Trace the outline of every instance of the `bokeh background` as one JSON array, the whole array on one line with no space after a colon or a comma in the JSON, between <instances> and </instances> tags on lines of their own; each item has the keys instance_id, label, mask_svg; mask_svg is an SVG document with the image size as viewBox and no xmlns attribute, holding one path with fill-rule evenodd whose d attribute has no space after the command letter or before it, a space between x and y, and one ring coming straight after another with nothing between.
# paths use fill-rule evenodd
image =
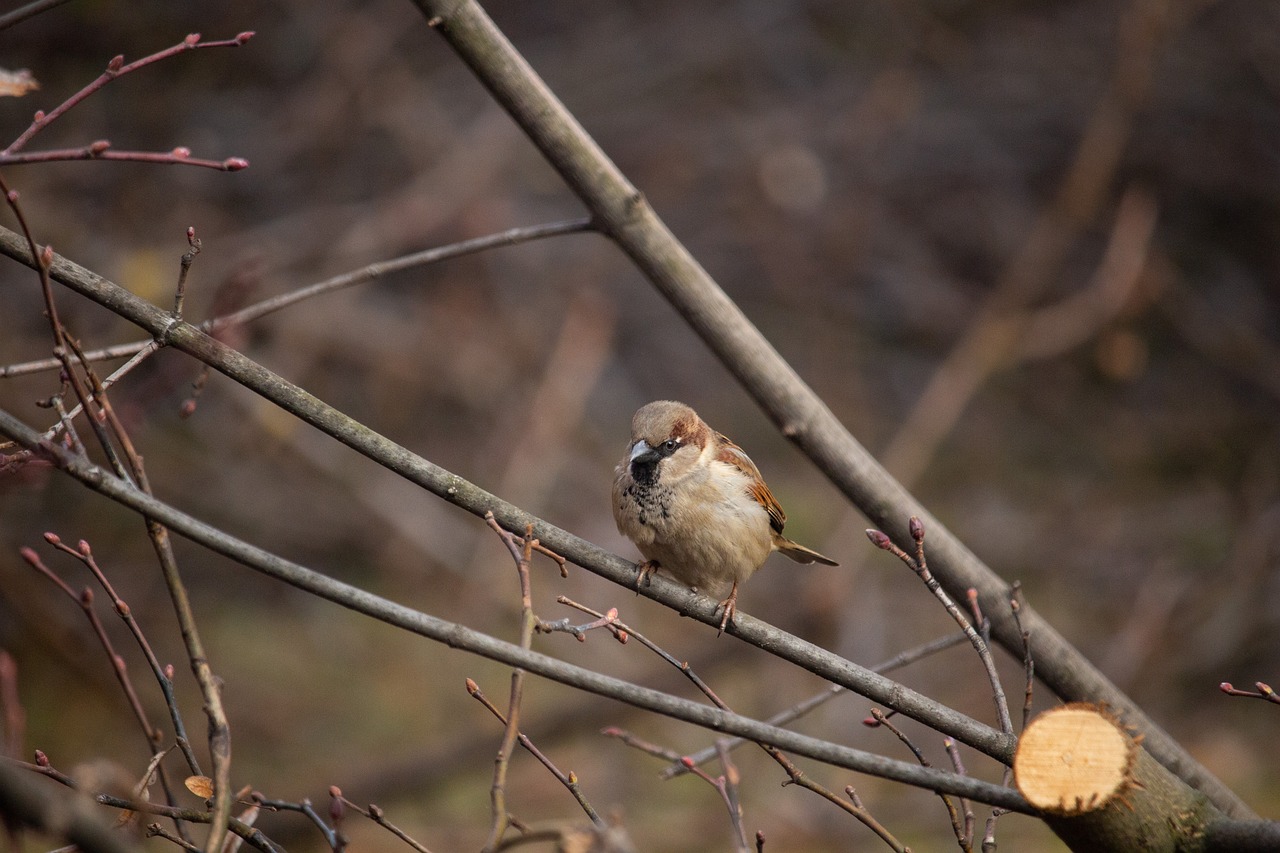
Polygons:
<instances>
[{"instance_id":1,"label":"bokeh background","mask_svg":"<svg viewBox=\"0 0 1280 853\"><path fill-rule=\"evenodd\" d=\"M1221 696L1217 684L1280 680L1280 6L1229 0L1090 2L563 2L487 4L490 14L718 281L856 435L907 480L926 505L1197 756L1264 815L1280 812L1280 763L1269 705ZM190 52L110 84L36 139L35 149L87 144L248 158L243 173L116 163L73 163L7 168L39 240L161 305L170 303L188 225L204 240L190 279L187 315L198 319L392 256L512 227L581 216L582 208L409 2L143 3L72 2L0 34L0 65L31 70L43 89L0 104L5 141L99 73L113 54L135 59L199 31L207 40L257 31L245 48ZM584 537L635 557L612 526L607 489L635 407L653 398L683 399L751 452L791 517L787 531L843 564L803 569L775 557L743 591L742 608L867 665L949 631L945 615L907 570L865 543L862 519L776 431L676 314L603 238L581 234L423 267L305 303L236 331L247 354L425 457ZM374 801L432 850L477 849L487 832L490 774L501 728L462 688L468 675L503 705L507 670L372 623L180 542L181 563L232 720L235 781L279 799L324 801L332 783L358 802ZM510 639L517 636L518 586L506 552L481 522L417 490L215 374L188 420L179 416L199 367L181 354L164 352L114 390L161 497L250 541L410 605ZM78 589L89 577L41 544L42 531L88 541L165 661L175 662L187 725L203 741L203 718L151 549L138 519L44 469L0 479L0 645L14 657L27 725L23 750L43 749L62 770L104 758L141 773L147 748L79 609L16 555L34 546ZM526 690L524 730L647 850L729 849L727 820L712 788L689 778L659 782L661 763L595 733L615 724L685 752L709 743L707 734L535 680ZM765 717L823 688L818 681L577 569L567 581L538 562L534 602L543 619L567 617L556 594L608 609L694 665L736 710ZM882 849L866 830L747 750L739 753L747 828L766 832L771 850ZM944 810L931 795L808 765L833 790L852 784L887 826L917 850L953 849ZM0 364L44 358L51 348L33 273L0 264ZM536 647L662 689L693 696L681 677L635 646L553 635ZM992 712L977 660L958 649L899 674L907 684L986 720ZM581 819L567 793L523 754L514 761L510 808L525 821ZM867 702L844 696L799 726L808 732L909 759L890 735L862 727ZM125 322L65 293L59 307L88 348L139 338ZM0 381L0 404L39 426L57 377L48 373ZM1035 821L1007 816L998 837L1012 849L1062 849ZM324 849L303 819L264 817L263 828L294 850ZM157 721L164 709L121 625L107 620ZM389 835L355 821L346 828L365 849L394 849ZM905 723L935 763L946 763L937 737ZM1010 695L1019 696L1018 663L1001 654ZM972 772L998 779L990 762L968 755Z\"/></svg>"}]
</instances>

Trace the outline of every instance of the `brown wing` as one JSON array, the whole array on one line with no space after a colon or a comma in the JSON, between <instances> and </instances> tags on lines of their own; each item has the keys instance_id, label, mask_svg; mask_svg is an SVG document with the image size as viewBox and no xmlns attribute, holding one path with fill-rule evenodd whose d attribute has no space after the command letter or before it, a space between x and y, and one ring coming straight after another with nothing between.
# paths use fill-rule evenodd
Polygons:
<instances>
[{"instance_id":1,"label":"brown wing","mask_svg":"<svg viewBox=\"0 0 1280 853\"><path fill-rule=\"evenodd\" d=\"M786 517L785 513L766 485L757 467L742 449L721 434L716 434L722 446L716 460L734 466L750 477L752 481L748 489L752 497L765 508L769 516L772 529L780 534L785 525Z\"/></svg>"}]
</instances>

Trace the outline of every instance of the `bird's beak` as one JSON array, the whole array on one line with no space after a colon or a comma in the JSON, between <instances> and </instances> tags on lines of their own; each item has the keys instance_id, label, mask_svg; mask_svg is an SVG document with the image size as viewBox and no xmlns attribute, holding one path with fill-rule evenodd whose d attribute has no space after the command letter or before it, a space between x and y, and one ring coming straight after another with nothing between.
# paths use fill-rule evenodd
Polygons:
<instances>
[{"instance_id":1,"label":"bird's beak","mask_svg":"<svg viewBox=\"0 0 1280 853\"><path fill-rule=\"evenodd\" d=\"M651 465L659 461L660 457L658 453L645 442L647 441L640 439L632 446L629 457L630 464Z\"/></svg>"}]
</instances>

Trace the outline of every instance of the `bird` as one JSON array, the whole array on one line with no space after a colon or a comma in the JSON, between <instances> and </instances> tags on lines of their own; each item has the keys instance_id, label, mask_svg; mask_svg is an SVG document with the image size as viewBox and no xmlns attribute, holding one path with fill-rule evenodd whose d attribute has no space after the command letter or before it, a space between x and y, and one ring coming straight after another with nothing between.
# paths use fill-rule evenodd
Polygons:
<instances>
[{"instance_id":1,"label":"bird","mask_svg":"<svg viewBox=\"0 0 1280 853\"><path fill-rule=\"evenodd\" d=\"M725 610L719 626L721 635L735 614L739 586L753 574L774 550L801 564L838 565L835 561L782 535L787 517L748 455L724 435L709 427L688 404L667 400L657 400L640 407L633 416L627 453L616 467L612 491L613 511L618 530L634 543L644 557L636 582L637 589L658 568L694 589L715 596L728 592L718 605Z\"/></svg>"}]
</instances>

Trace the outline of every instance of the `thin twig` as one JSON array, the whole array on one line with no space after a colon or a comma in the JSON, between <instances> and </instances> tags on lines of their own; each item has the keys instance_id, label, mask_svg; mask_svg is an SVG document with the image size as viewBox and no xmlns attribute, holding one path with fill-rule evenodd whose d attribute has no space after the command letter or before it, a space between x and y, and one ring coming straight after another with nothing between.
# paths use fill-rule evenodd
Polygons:
<instances>
[{"instance_id":1,"label":"thin twig","mask_svg":"<svg viewBox=\"0 0 1280 853\"><path fill-rule=\"evenodd\" d=\"M95 596L92 589L87 587L77 594L72 587L45 564L36 552L28 547L21 547L18 552L24 561L55 584L58 588L80 607L108 658L113 672L139 725L151 749L158 750L163 736L160 730L151 723L128 673L128 667L123 657L116 650L94 607ZM61 541L52 534L46 534L45 538L52 544L60 547Z\"/></svg>"},{"instance_id":2,"label":"thin twig","mask_svg":"<svg viewBox=\"0 0 1280 853\"><path fill-rule=\"evenodd\" d=\"M159 165L184 165L230 172L240 171L248 167L248 161L240 157L232 157L216 160L193 158L189 149L182 147L175 148L168 152L120 151L111 149L109 140L99 140L88 145L75 148L42 150L37 152L9 153L0 152L0 166L10 166L56 162L83 161L87 160L132 162Z\"/></svg>"},{"instance_id":3,"label":"thin twig","mask_svg":"<svg viewBox=\"0 0 1280 853\"><path fill-rule=\"evenodd\" d=\"M1023 608L1021 582L1016 582L1012 585L1009 603L1012 615L1022 638L1022 655L1025 679L1024 699L1021 730L1025 730L1030 718L1032 709L1035 672L1035 666L1032 650L1030 630L1023 628L1021 614Z\"/></svg>"},{"instance_id":4,"label":"thin twig","mask_svg":"<svg viewBox=\"0 0 1280 853\"><path fill-rule=\"evenodd\" d=\"M367 265L361 268L257 302L231 313L208 319L194 326L213 335L224 329L244 324L316 297L383 277L396 272L496 248L516 245L550 237L592 231L592 221L588 217L571 220L511 228L501 232L432 248ZM160 346L155 338L88 351L85 356L92 362L132 356L149 349L154 350ZM0 378L36 373L59 368L62 364L56 359L43 359L0 367ZM103 383L107 388L119 377L114 374Z\"/></svg>"},{"instance_id":5,"label":"thin twig","mask_svg":"<svg viewBox=\"0 0 1280 853\"><path fill-rule=\"evenodd\" d=\"M1001 730L1012 736L1013 729L1003 688L989 648L970 622L928 569L924 548L924 527L919 518L913 516L909 523L909 530L916 547L915 557L910 556L900 548L882 531L868 529L866 533L872 544L895 555L916 573L965 633L981 660L991 686L998 720Z\"/></svg>"},{"instance_id":6,"label":"thin twig","mask_svg":"<svg viewBox=\"0 0 1280 853\"><path fill-rule=\"evenodd\" d=\"M12 155L23 149L32 138L78 104L112 81L153 63L186 51L201 48L238 47L247 42L255 34L251 32L242 32L233 39L217 41L202 42L198 34L188 35L178 44L142 58L126 65L122 56L116 56L109 62L106 70L97 78L49 112L39 111L31 125L12 143L0 153L6 156Z\"/></svg>"},{"instance_id":7,"label":"thin twig","mask_svg":"<svg viewBox=\"0 0 1280 853\"><path fill-rule=\"evenodd\" d=\"M35 0L35 1L12 11L0 17L0 31L7 29L27 19L69 1L67 0Z\"/></svg>"},{"instance_id":8,"label":"thin twig","mask_svg":"<svg viewBox=\"0 0 1280 853\"><path fill-rule=\"evenodd\" d=\"M188 227L186 234L189 248L180 258L180 270L175 292L173 315L175 320L182 321L186 290L186 281L191 267L195 258L200 252L202 248L202 241L196 236L194 227Z\"/></svg>"},{"instance_id":9,"label":"thin twig","mask_svg":"<svg viewBox=\"0 0 1280 853\"><path fill-rule=\"evenodd\" d=\"M146 837L153 837L158 836L175 844L189 853L200 853L201 848L182 838L165 830L159 823L154 822L147 825L145 832Z\"/></svg>"},{"instance_id":10,"label":"thin twig","mask_svg":"<svg viewBox=\"0 0 1280 853\"><path fill-rule=\"evenodd\" d=\"M602 736L618 739L628 746L641 752L670 761L682 762L683 758L680 753L670 748L655 744L628 731L615 726L610 726L601 730Z\"/></svg>"},{"instance_id":11,"label":"thin twig","mask_svg":"<svg viewBox=\"0 0 1280 853\"><path fill-rule=\"evenodd\" d=\"M1229 696L1262 699L1271 703L1280 704L1280 695L1266 683L1260 681L1255 683L1258 692L1237 689L1229 682L1222 682L1219 686L1220 691Z\"/></svg>"},{"instance_id":12,"label":"thin twig","mask_svg":"<svg viewBox=\"0 0 1280 853\"><path fill-rule=\"evenodd\" d=\"M256 790L250 793L250 799L254 804L270 810L279 811L294 811L302 814L308 818L319 830L332 850L337 851L341 850L345 842L334 828L329 826L315 810L310 800L305 798L297 802L269 799Z\"/></svg>"},{"instance_id":13,"label":"thin twig","mask_svg":"<svg viewBox=\"0 0 1280 853\"><path fill-rule=\"evenodd\" d=\"M491 788L492 824L489 836L482 849L489 853L497 850L510 823L506 800L506 782L510 758L519 737L519 716L523 690L525 669L517 667L512 670L510 693L507 713L504 720L504 733L494 763L494 776ZM525 535L518 546L516 536L501 528L491 512L485 515L486 522L500 537L510 552L516 564L521 600L519 643L521 649L529 650L538 620L533 612L529 565L535 541L531 524L527 527ZM468 681L468 690L475 682Z\"/></svg>"},{"instance_id":14,"label":"thin twig","mask_svg":"<svg viewBox=\"0 0 1280 853\"><path fill-rule=\"evenodd\" d=\"M875 820L867 810L856 808L807 776L777 746L758 740L752 740L768 755L785 770L790 782L818 794L851 814L870 828L895 850L907 850L885 827ZM726 776L718 780L701 770L690 758L678 759L687 771L715 786L726 803L735 832L745 848L746 840L741 821L741 810L726 787L726 779L730 776L733 765L728 763L728 749L725 743L717 742L717 752L726 769ZM638 641L677 669L719 708L725 711L732 710L696 673L688 663L679 660L626 624L618 621L615 627ZM561 597L561 601L598 617L598 612Z\"/></svg>"},{"instance_id":15,"label":"thin twig","mask_svg":"<svg viewBox=\"0 0 1280 853\"><path fill-rule=\"evenodd\" d=\"M905 651L885 661L870 667L870 671L881 674L890 672L967 641L967 637L961 632L948 635ZM832 685L822 691L766 719L765 722L771 725L784 726L805 715L834 698L848 691L842 685ZM714 745L687 756L697 766L717 756ZM682 762L677 762L660 773L662 779L673 778L688 771ZM728 747L732 750L749 741L739 738L732 738L727 741Z\"/></svg>"},{"instance_id":16,"label":"thin twig","mask_svg":"<svg viewBox=\"0 0 1280 853\"><path fill-rule=\"evenodd\" d=\"M975 815L971 802L962 796L959 800L963 816L963 824L957 827L953 818L953 826L956 830L957 839L965 851L969 851L972 847L976 821ZM953 770L962 775L967 775L967 771L963 762L961 754L954 740L950 738L944 738L943 743L944 748L952 763Z\"/></svg>"},{"instance_id":17,"label":"thin twig","mask_svg":"<svg viewBox=\"0 0 1280 853\"><path fill-rule=\"evenodd\" d=\"M121 599L97 562L87 541L81 540L75 549L67 545L53 533L46 533L44 537L54 547L80 561L93 575L110 598L114 609L134 637L162 691L174 725L176 742L193 775L204 775L189 741L173 688L173 682L159 661L127 603Z\"/></svg>"},{"instance_id":18,"label":"thin twig","mask_svg":"<svg viewBox=\"0 0 1280 853\"><path fill-rule=\"evenodd\" d=\"M195 809L186 809L140 800L123 798L110 794L98 792L86 792L99 804L115 808L158 815L182 822L210 824L215 820L214 812ZM232 817L226 824L227 828L255 848L268 853L284 853L283 849L258 829ZM52 768L43 753L37 750L37 763L33 764L0 757L1 762L36 772L55 780L69 788L79 789L74 779L68 775Z\"/></svg>"},{"instance_id":19,"label":"thin twig","mask_svg":"<svg viewBox=\"0 0 1280 853\"><path fill-rule=\"evenodd\" d=\"M607 825L584 795L575 773L571 771L563 773L522 731L517 734L518 743L547 768L574 797L595 825L602 827ZM474 680L466 678L466 688L469 694L476 699L506 727L507 718L484 694Z\"/></svg>"},{"instance_id":20,"label":"thin twig","mask_svg":"<svg viewBox=\"0 0 1280 853\"><path fill-rule=\"evenodd\" d=\"M209 835L205 842L208 853L219 853L227 831L225 822L230 819L233 802L230 777L230 728L221 699L221 689L207 658L167 528L154 518L144 517L145 524L160 566L177 618L191 668L202 693L204 711L208 719L208 743L213 766L214 812L219 819L211 824ZM138 454L124 425L116 415L101 383L74 340L67 338L67 343L80 358L80 366L91 386L93 399L127 461L129 471L141 492L152 494L142 457ZM110 441L103 436L104 449L111 449ZM99 418L91 417L89 422L97 427Z\"/></svg>"},{"instance_id":21,"label":"thin twig","mask_svg":"<svg viewBox=\"0 0 1280 853\"><path fill-rule=\"evenodd\" d=\"M927 759L923 753L905 733L891 722L886 714L877 708L873 708L870 713L878 725L887 729L897 737L909 750L923 767L931 767L932 763ZM947 810L952 825L956 832L957 837L963 845L963 824L958 810L951 796L943 792L937 792ZM963 764L955 771L963 775Z\"/></svg>"},{"instance_id":22,"label":"thin twig","mask_svg":"<svg viewBox=\"0 0 1280 853\"><path fill-rule=\"evenodd\" d=\"M337 786L330 786L330 796L340 801L346 806L354 810L363 816L389 831L402 841L419 853L431 853L428 849L397 826L386 819L383 809L375 804L370 804L366 810L345 797Z\"/></svg>"}]
</instances>

